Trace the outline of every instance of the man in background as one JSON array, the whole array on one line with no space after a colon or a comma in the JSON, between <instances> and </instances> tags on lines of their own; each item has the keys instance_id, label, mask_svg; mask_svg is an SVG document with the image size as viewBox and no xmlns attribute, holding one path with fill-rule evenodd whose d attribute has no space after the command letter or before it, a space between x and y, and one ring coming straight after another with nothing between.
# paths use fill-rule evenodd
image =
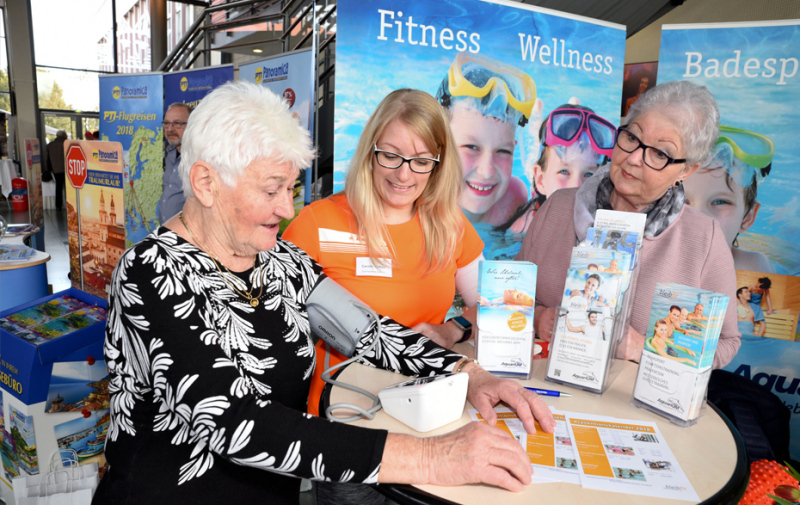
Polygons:
<instances>
[{"instance_id":1,"label":"man in background","mask_svg":"<svg viewBox=\"0 0 800 505\"><path fill-rule=\"evenodd\" d=\"M165 138L168 143L165 151L162 195L158 204L157 215L162 224L181 210L185 202L181 179L178 172L180 161L180 155L181 143L188 119L193 109L184 103L175 103L169 106L162 123Z\"/></svg>"},{"instance_id":2,"label":"man in background","mask_svg":"<svg viewBox=\"0 0 800 505\"><path fill-rule=\"evenodd\" d=\"M47 169L54 175L56 187L55 203L57 211L63 209L63 198L65 186L65 167L64 144L67 138L67 132L64 130L58 130L55 139L47 145Z\"/></svg>"}]
</instances>

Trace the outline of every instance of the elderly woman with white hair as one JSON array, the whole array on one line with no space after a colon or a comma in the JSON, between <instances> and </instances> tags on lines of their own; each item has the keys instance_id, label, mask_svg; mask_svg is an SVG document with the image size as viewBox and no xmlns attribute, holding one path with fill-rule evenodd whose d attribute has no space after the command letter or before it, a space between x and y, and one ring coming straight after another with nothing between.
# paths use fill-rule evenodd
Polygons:
<instances>
[{"instance_id":1,"label":"elderly woman with white hair","mask_svg":"<svg viewBox=\"0 0 800 505\"><path fill-rule=\"evenodd\" d=\"M598 209L606 209L646 214L646 223L640 256L638 277L629 328L618 350L618 357L639 361L643 349L655 285L659 282L672 282L728 294L730 298L713 364L714 368L721 368L732 360L740 345L735 303L736 277L732 257L723 232L716 221L687 205L682 182L697 170L714 145L718 131L719 113L714 98L706 88L686 81L672 81L648 90L630 109L626 124L618 128L616 142L609 165L599 170L580 188L560 190L551 195L535 216L516 259L535 262L538 266L535 317L537 334L542 338L550 339L556 307L562 299L572 247L584 239Z\"/></svg>"},{"instance_id":2,"label":"elderly woman with white hair","mask_svg":"<svg viewBox=\"0 0 800 505\"><path fill-rule=\"evenodd\" d=\"M279 221L293 215L292 190L300 167L308 166L314 156L307 131L300 126L281 99L261 86L237 81L210 92L191 116L184 136L180 171L187 199L183 211L125 253L114 270L104 350L110 373L111 418L105 451L110 467L99 485L93 503L298 503L300 479L377 483L429 483L447 485L483 482L518 491L531 480L530 462L518 443L498 428L475 422L445 435L426 439L345 425L304 413L315 359L305 303L322 270L298 247L277 238ZM534 430L534 415L549 432L555 425L546 406L538 397L521 395L515 382L495 378L471 361L384 317L380 336L369 331L356 348L360 352L377 337L377 345L362 362L409 375L432 375L460 370L469 374L469 399L489 420L496 420L492 406L502 400L517 409L527 428Z\"/></svg>"}]
</instances>

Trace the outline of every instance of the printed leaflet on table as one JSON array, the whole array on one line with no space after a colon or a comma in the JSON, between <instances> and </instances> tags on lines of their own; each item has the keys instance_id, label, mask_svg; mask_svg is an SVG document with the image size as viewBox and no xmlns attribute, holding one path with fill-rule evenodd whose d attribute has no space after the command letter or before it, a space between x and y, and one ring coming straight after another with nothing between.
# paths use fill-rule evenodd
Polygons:
<instances>
[{"instance_id":1,"label":"printed leaflet on table","mask_svg":"<svg viewBox=\"0 0 800 505\"><path fill-rule=\"evenodd\" d=\"M530 459L534 472L532 483L561 482L580 484L580 476L572 442L564 415L554 412L556 426L553 434L545 433L536 421L537 434L529 434L525 431L521 421L515 412L505 407L495 407L498 418L497 426L507 432L513 437L518 440ZM471 419L475 421L486 422L476 409L468 409Z\"/></svg>"},{"instance_id":2,"label":"printed leaflet on table","mask_svg":"<svg viewBox=\"0 0 800 505\"><path fill-rule=\"evenodd\" d=\"M654 422L620 419L603 416L566 412L561 412L566 418L581 472L582 487L640 495L692 501L699 502L699 498Z\"/></svg>"},{"instance_id":3,"label":"printed leaflet on table","mask_svg":"<svg viewBox=\"0 0 800 505\"><path fill-rule=\"evenodd\" d=\"M584 487L631 494L692 501L698 502L699 498L655 423L562 411L550 407L557 423L553 434L546 434L537 423L537 433L532 435L525 431L516 413L505 407L496 407L495 411L498 417L497 426L518 440L528 455L534 470L533 483L562 482L580 484ZM476 409L468 409L471 419L475 421L486 422Z\"/></svg>"}]
</instances>

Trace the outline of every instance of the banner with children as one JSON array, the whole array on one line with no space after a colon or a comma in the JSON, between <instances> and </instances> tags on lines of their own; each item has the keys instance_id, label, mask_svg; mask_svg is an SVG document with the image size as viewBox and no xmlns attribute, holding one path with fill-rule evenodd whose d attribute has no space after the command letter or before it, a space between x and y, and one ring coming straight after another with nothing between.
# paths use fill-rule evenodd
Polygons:
<instances>
[{"instance_id":1,"label":"banner with children","mask_svg":"<svg viewBox=\"0 0 800 505\"><path fill-rule=\"evenodd\" d=\"M731 247L737 270L742 270L800 276L800 248L796 245L800 234L800 198L796 195L800 184L800 173L796 169L800 149L795 126L800 124L800 110L793 106L800 104L800 23L792 21L663 26L658 71L658 82L686 79L706 86L716 96L721 116L721 132L714 155L684 183L689 204L718 220Z\"/></svg>"},{"instance_id":2,"label":"banner with children","mask_svg":"<svg viewBox=\"0 0 800 505\"><path fill-rule=\"evenodd\" d=\"M486 259L511 259L516 255L533 214L549 194L559 188L578 186L600 166L613 147L614 132L619 120L626 33L623 26L524 5L468 0L340 0L337 5L337 58L334 161L334 191L343 191L348 167L368 118L386 95L397 88L415 88L433 95L446 109L463 164L463 182L459 206L484 240ZM541 128L548 116L559 108L553 128Z\"/></svg>"}]
</instances>

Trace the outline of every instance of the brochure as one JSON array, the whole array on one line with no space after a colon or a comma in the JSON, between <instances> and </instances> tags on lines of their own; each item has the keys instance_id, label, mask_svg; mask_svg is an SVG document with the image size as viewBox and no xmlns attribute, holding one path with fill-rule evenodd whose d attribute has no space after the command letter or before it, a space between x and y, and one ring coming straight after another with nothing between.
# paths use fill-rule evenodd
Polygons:
<instances>
[{"instance_id":1,"label":"brochure","mask_svg":"<svg viewBox=\"0 0 800 505\"><path fill-rule=\"evenodd\" d=\"M563 411L550 407L557 424L553 434L544 433L537 424L537 434L526 433L516 413L505 407L495 407L498 417L497 426L518 440L529 456L534 472L532 483L561 482L579 484L587 488L647 496L699 502L699 498L655 423L646 421L620 419L604 416ZM476 409L468 409L471 419L475 421L486 422Z\"/></svg>"},{"instance_id":2,"label":"brochure","mask_svg":"<svg viewBox=\"0 0 800 505\"><path fill-rule=\"evenodd\" d=\"M633 232L637 234L637 251L641 248L646 219L646 214L599 209L596 212L594 226L596 228L605 228L617 230Z\"/></svg>"},{"instance_id":3,"label":"brochure","mask_svg":"<svg viewBox=\"0 0 800 505\"><path fill-rule=\"evenodd\" d=\"M569 269L561 305L557 310L555 326L550 346L546 378L553 381L570 384L598 392L603 391L611 355L614 322L621 286L623 282L623 274L616 274L587 270Z\"/></svg>"},{"instance_id":4,"label":"brochure","mask_svg":"<svg viewBox=\"0 0 800 505\"><path fill-rule=\"evenodd\" d=\"M646 339L634 390L634 400L679 424L692 424L699 416L704 400L713 361L729 299L727 295L673 283L657 283L655 290Z\"/></svg>"},{"instance_id":5,"label":"brochure","mask_svg":"<svg viewBox=\"0 0 800 505\"><path fill-rule=\"evenodd\" d=\"M106 319L106 310L100 307L92 306L69 295L65 295L40 304L0 318L0 328L1 328L36 345L73 332L95 323Z\"/></svg>"},{"instance_id":6,"label":"brochure","mask_svg":"<svg viewBox=\"0 0 800 505\"><path fill-rule=\"evenodd\" d=\"M520 378L529 378L532 367L535 289L536 285L537 266L530 262L491 261L483 260L479 266L479 294L477 320L476 357L483 368L497 375Z\"/></svg>"},{"instance_id":7,"label":"brochure","mask_svg":"<svg viewBox=\"0 0 800 505\"><path fill-rule=\"evenodd\" d=\"M581 485L588 488L646 496L700 502L699 498L655 423L646 421L628 420L562 411L566 418L571 438L574 442L580 471Z\"/></svg>"},{"instance_id":8,"label":"brochure","mask_svg":"<svg viewBox=\"0 0 800 505\"><path fill-rule=\"evenodd\" d=\"M636 259L637 245L639 242L639 234L633 231L628 231L610 228L591 227L587 230L586 245L593 247L629 253L633 259L633 263L635 266Z\"/></svg>"},{"instance_id":9,"label":"brochure","mask_svg":"<svg viewBox=\"0 0 800 505\"><path fill-rule=\"evenodd\" d=\"M553 434L545 433L536 422L537 434L528 434L525 430L516 413L506 407L495 407L498 418L497 427L509 432L513 437L519 441L522 447L527 453L534 471L532 482L565 482L575 484L580 484L580 476L572 440L563 414L554 412L556 426ZM469 415L473 421L486 422L476 409L468 409Z\"/></svg>"},{"instance_id":10,"label":"brochure","mask_svg":"<svg viewBox=\"0 0 800 505\"><path fill-rule=\"evenodd\" d=\"M5 245L0 245L0 263L20 262L27 261L28 259L36 254L36 250L30 247L23 245Z\"/></svg>"}]
</instances>

